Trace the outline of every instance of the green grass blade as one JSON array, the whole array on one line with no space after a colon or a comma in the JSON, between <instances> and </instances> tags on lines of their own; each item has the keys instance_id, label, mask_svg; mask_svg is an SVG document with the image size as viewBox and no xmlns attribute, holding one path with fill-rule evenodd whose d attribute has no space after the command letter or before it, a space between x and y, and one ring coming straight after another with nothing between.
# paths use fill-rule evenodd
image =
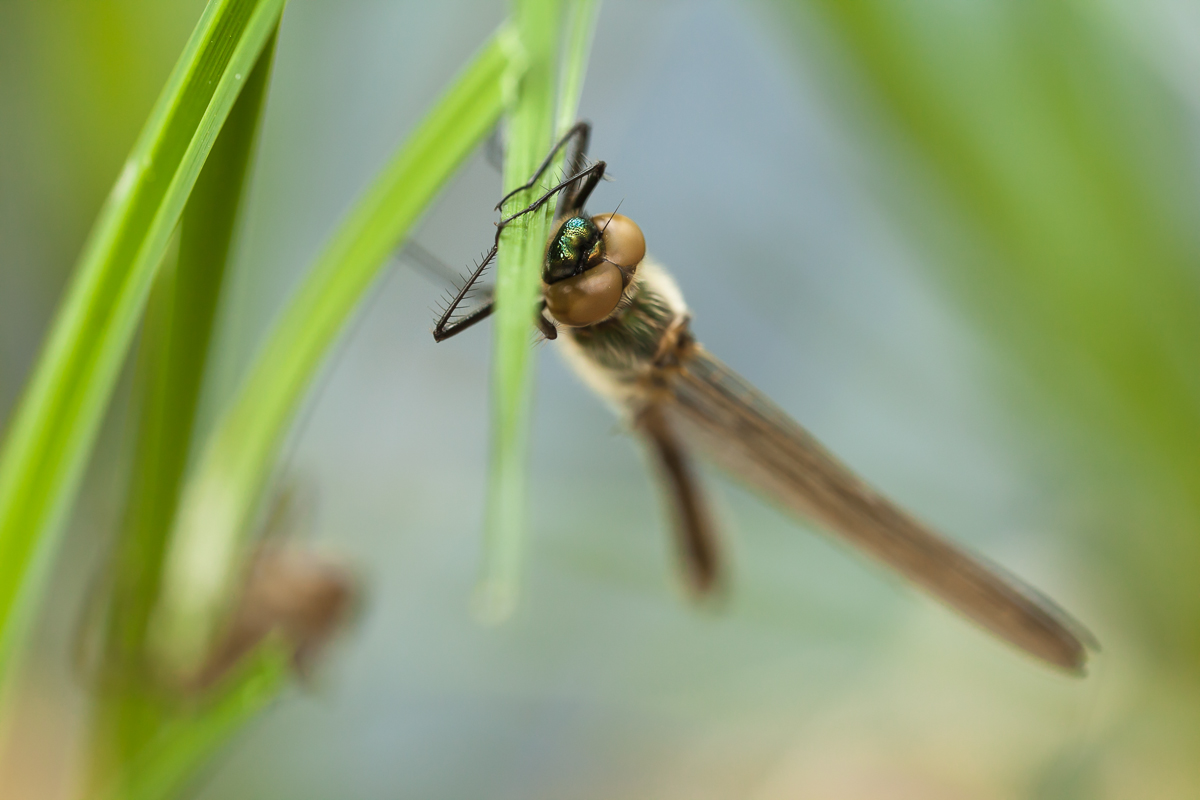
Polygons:
<instances>
[{"instance_id":1,"label":"green grass blade","mask_svg":"<svg viewBox=\"0 0 1200 800\"><path fill-rule=\"evenodd\" d=\"M578 108L600 7L600 0L576 0L568 6L564 57L561 72L556 125L556 135L562 137L577 120Z\"/></svg>"},{"instance_id":2,"label":"green grass blade","mask_svg":"<svg viewBox=\"0 0 1200 800\"><path fill-rule=\"evenodd\" d=\"M508 55L504 28L479 53L380 174L365 195L349 213L274 326L230 408L218 422L195 473L186 488L167 563L166 581L153 632L155 649L169 668L185 671L196 662L212 632L232 570L237 565L238 545L273 469L278 449L299 405L328 352L389 257L461 163L494 126L502 109Z\"/></svg>"},{"instance_id":3,"label":"green grass blade","mask_svg":"<svg viewBox=\"0 0 1200 800\"><path fill-rule=\"evenodd\" d=\"M533 318L540 291L540 264L555 204L549 203L540 211L521 218L502 232L497 268L495 334L492 397L492 442L482 576L476 595L476 611L482 619L495 622L509 617L516 605L527 518L529 444L534 362L530 344ZM511 119L504 174L505 192L526 182L552 146L555 132L555 78L563 5L559 0L519 0L514 4L515 34L528 69L519 84ZM556 117L560 131L574 122L594 16L593 3L576 3L562 92L565 103ZM506 214L521 209L536 197L536 188L514 196L505 206ZM559 174L553 168L546 178Z\"/></svg>"},{"instance_id":4,"label":"green grass blade","mask_svg":"<svg viewBox=\"0 0 1200 800\"><path fill-rule=\"evenodd\" d=\"M142 330L136 388L139 397L134 461L122 527L118 538L103 655L100 707L93 730L95 772L119 772L163 722L162 694L147 685L145 655L146 631L159 588L166 541L175 515L184 471L190 454L196 411L204 379L215 315L232 244L272 63L275 37L271 37L250 74L205 163L183 213L176 265L160 271L150 298Z\"/></svg>"},{"instance_id":5,"label":"green grass blade","mask_svg":"<svg viewBox=\"0 0 1200 800\"><path fill-rule=\"evenodd\" d=\"M202 766L278 696L288 683L291 672L290 654L287 648L269 641L248 657L241 667L218 692L215 699L163 728L130 766L126 780L106 787L93 795L100 800L166 800L177 795Z\"/></svg>"},{"instance_id":6,"label":"green grass blade","mask_svg":"<svg viewBox=\"0 0 1200 800\"><path fill-rule=\"evenodd\" d=\"M156 271L197 176L220 127L280 17L284 0L216 0L207 7L114 187L89 238L32 377L8 429L0 462L0 681L6 675L14 651L34 611L100 421L131 340Z\"/></svg>"}]
</instances>

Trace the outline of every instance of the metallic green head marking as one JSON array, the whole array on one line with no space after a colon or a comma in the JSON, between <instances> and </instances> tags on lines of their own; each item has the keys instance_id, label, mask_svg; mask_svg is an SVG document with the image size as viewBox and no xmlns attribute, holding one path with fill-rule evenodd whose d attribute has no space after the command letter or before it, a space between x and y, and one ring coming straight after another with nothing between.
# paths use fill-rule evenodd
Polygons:
<instances>
[{"instance_id":1,"label":"metallic green head marking","mask_svg":"<svg viewBox=\"0 0 1200 800\"><path fill-rule=\"evenodd\" d=\"M551 239L547 251L543 272L543 280L549 284L575 276L599 262L603 253L602 239L600 229L591 220L583 217L575 216L564 221Z\"/></svg>"}]
</instances>

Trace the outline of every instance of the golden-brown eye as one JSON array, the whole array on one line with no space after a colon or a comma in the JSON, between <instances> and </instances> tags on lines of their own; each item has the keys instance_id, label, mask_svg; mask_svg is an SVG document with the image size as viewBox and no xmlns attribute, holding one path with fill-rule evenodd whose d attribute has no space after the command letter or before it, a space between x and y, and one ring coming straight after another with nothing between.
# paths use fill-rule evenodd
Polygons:
<instances>
[{"instance_id":1,"label":"golden-brown eye","mask_svg":"<svg viewBox=\"0 0 1200 800\"><path fill-rule=\"evenodd\" d=\"M596 323L608 316L615 309L621 298L624 287L622 272L613 263L603 262L576 276L547 285L544 290L547 308L558 323L571 327L581 327Z\"/></svg>"},{"instance_id":2,"label":"golden-brown eye","mask_svg":"<svg viewBox=\"0 0 1200 800\"><path fill-rule=\"evenodd\" d=\"M618 265L631 274L644 257L646 250L645 238L639 226L627 216L615 213L592 216L592 222L603 232L604 256L606 260Z\"/></svg>"}]
</instances>

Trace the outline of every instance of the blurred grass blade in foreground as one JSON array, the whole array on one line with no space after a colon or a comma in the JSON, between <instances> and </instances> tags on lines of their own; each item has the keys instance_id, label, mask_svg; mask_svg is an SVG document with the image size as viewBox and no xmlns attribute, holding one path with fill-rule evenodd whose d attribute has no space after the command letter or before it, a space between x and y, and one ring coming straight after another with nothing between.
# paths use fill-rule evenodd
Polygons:
<instances>
[{"instance_id":1,"label":"blurred grass blade in foreground","mask_svg":"<svg viewBox=\"0 0 1200 800\"><path fill-rule=\"evenodd\" d=\"M188 717L166 724L128 764L124 778L120 782L104 786L92 795L96 800L167 800L178 795L200 766L270 703L286 685L291 669L292 653L282 640L273 638L244 660L213 694L216 699L193 710Z\"/></svg>"},{"instance_id":2,"label":"blurred grass blade in foreground","mask_svg":"<svg viewBox=\"0 0 1200 800\"><path fill-rule=\"evenodd\" d=\"M542 209L519 219L502 231L497 259L494 358L492 378L492 432L483 571L475 602L477 614L487 621L507 619L515 608L528 512L529 446L534 364L530 338L540 287L540 265L555 205L548 202ZM517 85L517 94L511 116L504 168L504 193L526 183L553 144L574 123L598 6L593 0L579 0L571 4L558 96L562 99L556 114L556 71L563 5L560 0L517 0L513 5L515 41L528 68ZM545 190L538 186L513 196L501 211L507 215L525 207ZM562 162L561 153L541 182L550 186Z\"/></svg>"},{"instance_id":3,"label":"blurred grass blade in foreground","mask_svg":"<svg viewBox=\"0 0 1200 800\"><path fill-rule=\"evenodd\" d=\"M97 708L93 715L91 737L92 785L118 786L133 778L130 770L149 741L158 737L165 724L178 728L193 715L193 708L182 709L153 679L144 651L150 615L158 596L167 537L175 515L184 471L191 453L198 401L204 386L215 315L238 224L274 54L274 35L264 48L207 159L183 213L177 259L161 269L152 290L142 328L135 380L133 462L124 514L112 556L112 574L104 579L111 587L99 670Z\"/></svg>"},{"instance_id":4,"label":"blurred grass blade in foreground","mask_svg":"<svg viewBox=\"0 0 1200 800\"><path fill-rule=\"evenodd\" d=\"M502 42L511 34L503 27L479 52L380 173L373 184L344 219L273 326L236 395L218 421L186 486L168 552L162 597L151 624L152 646L166 670L183 676L195 670L210 647L243 557L243 540L274 469L278 452L293 418L328 353L389 258L458 167L494 126L502 109L504 80L508 77L509 51Z\"/></svg>"},{"instance_id":5,"label":"blurred grass blade in foreground","mask_svg":"<svg viewBox=\"0 0 1200 800\"><path fill-rule=\"evenodd\" d=\"M233 740L236 734L287 687L292 677L309 678L333 638L347 626L358 603L357 581L342 565L304 547L272 537L253 552L234 598L235 607L201 668L191 682L170 687L176 692L175 715L164 719L137 751L128 753L122 772L95 794L98 799L166 800L185 787L204 763Z\"/></svg>"},{"instance_id":6,"label":"blurred grass blade in foreground","mask_svg":"<svg viewBox=\"0 0 1200 800\"><path fill-rule=\"evenodd\" d=\"M118 373L126 355L156 271L194 183L223 122L280 19L284 0L215 0L205 10L107 200L92 231L20 403L8 427L0 460L0 683L4 679L15 650L36 609L53 556Z\"/></svg>"}]
</instances>

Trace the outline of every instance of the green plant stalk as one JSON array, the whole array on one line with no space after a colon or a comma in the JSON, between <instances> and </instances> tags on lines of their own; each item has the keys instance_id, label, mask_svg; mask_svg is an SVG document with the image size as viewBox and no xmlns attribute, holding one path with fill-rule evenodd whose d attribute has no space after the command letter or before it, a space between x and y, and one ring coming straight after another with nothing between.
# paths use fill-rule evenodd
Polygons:
<instances>
[{"instance_id":1,"label":"green plant stalk","mask_svg":"<svg viewBox=\"0 0 1200 800\"><path fill-rule=\"evenodd\" d=\"M577 122L578 108L600 7L600 0L575 0L569 5L566 26L566 44L560 80L555 130L558 137L563 135Z\"/></svg>"},{"instance_id":2,"label":"green plant stalk","mask_svg":"<svg viewBox=\"0 0 1200 800\"><path fill-rule=\"evenodd\" d=\"M388 163L321 252L306 279L281 314L229 408L218 421L185 492L168 554L162 598L152 623L152 646L165 668L186 673L199 659L211 638L239 560L239 547L273 469L283 438L323 360L388 259L457 168L496 124L503 106L503 82L509 60L503 40L508 35L503 27L472 61Z\"/></svg>"},{"instance_id":3,"label":"green plant stalk","mask_svg":"<svg viewBox=\"0 0 1200 800\"><path fill-rule=\"evenodd\" d=\"M91 796L98 800L165 800L177 796L199 769L278 696L287 685L291 674L291 660L289 648L277 641L269 639L247 658L237 672L218 688L213 699L162 727L154 738L139 753L120 782L108 785Z\"/></svg>"},{"instance_id":4,"label":"green plant stalk","mask_svg":"<svg viewBox=\"0 0 1200 800\"><path fill-rule=\"evenodd\" d=\"M166 543L178 503L184 471L188 461L216 311L236 229L273 60L274 34L259 56L202 169L183 214L175 267L161 270L150 296L142 331L136 385L139 399L134 460L123 522L116 547L113 580L105 637L99 709L91 737L95 773L120 772L162 724L167 711L148 674L145 649L149 618L158 595Z\"/></svg>"},{"instance_id":5,"label":"green plant stalk","mask_svg":"<svg viewBox=\"0 0 1200 800\"><path fill-rule=\"evenodd\" d=\"M497 261L495 333L492 390L492 436L482 575L476 594L475 610L484 621L497 622L506 619L516 607L528 517L528 469L534 362L530 345L531 327L540 294L540 265L555 206L552 201L537 212L526 215L502 231ZM556 124L561 132L573 124L595 15L593 2L575 3L561 95L564 101L555 117L555 78L563 5L559 0L517 0L513 6L516 40L526 67L523 79L515 83L516 95L512 108L503 184L507 193L527 181L553 144ZM526 206L545 189L536 187L512 197L502 211L508 215ZM550 186L562 162L561 155L540 183Z\"/></svg>"},{"instance_id":6,"label":"green plant stalk","mask_svg":"<svg viewBox=\"0 0 1200 800\"><path fill-rule=\"evenodd\" d=\"M32 376L9 427L0 459L0 682L6 683L12 658L32 619L98 428L160 262L201 167L244 81L279 21L285 0L215 0L204 12L102 210L82 254Z\"/></svg>"}]
</instances>

